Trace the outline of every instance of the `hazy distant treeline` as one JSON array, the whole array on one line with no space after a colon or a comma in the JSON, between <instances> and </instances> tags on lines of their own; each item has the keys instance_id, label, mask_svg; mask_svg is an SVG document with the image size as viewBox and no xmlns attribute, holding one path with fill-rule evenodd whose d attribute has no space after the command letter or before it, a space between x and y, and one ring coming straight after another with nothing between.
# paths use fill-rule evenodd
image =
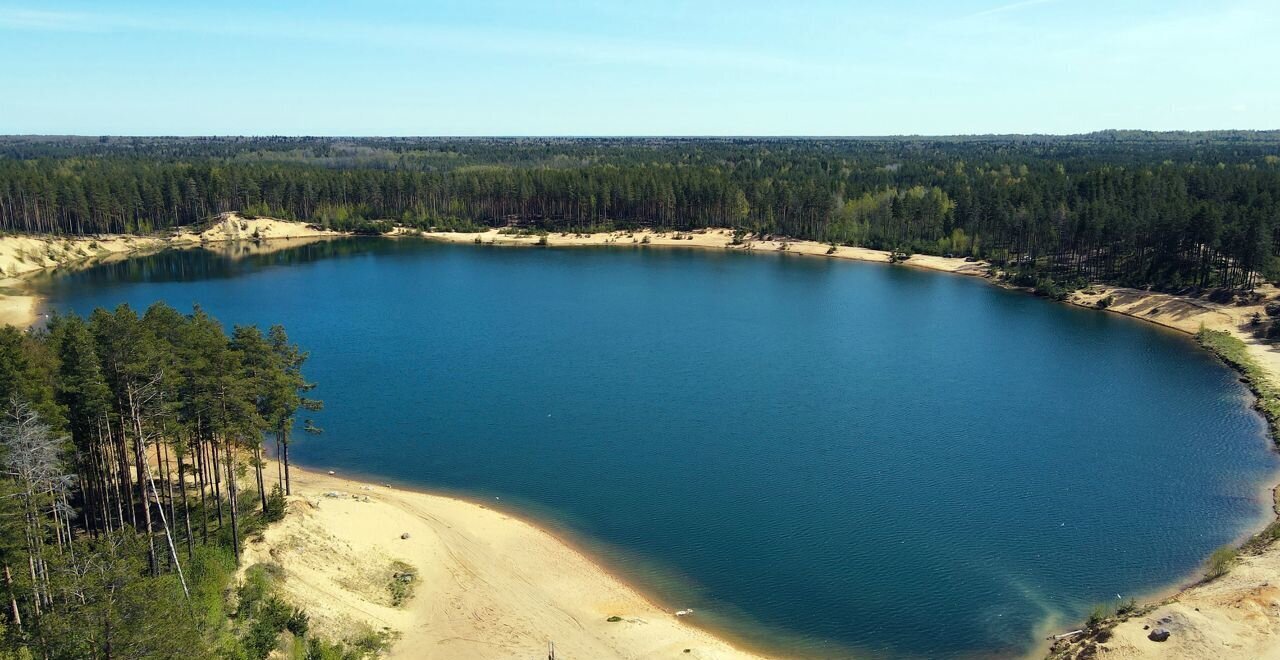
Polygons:
<instances>
[{"instance_id":1,"label":"hazy distant treeline","mask_svg":"<svg viewBox=\"0 0 1280 660\"><path fill-rule=\"evenodd\" d=\"M235 211L312 221L337 228L367 228L378 219L447 230L516 224L563 232L646 226L688 230L712 226L886 249L979 256L1057 279L1108 279L1137 285L1251 287L1258 273L1272 274L1280 235L1280 132L1167 133L1109 132L1082 136L995 136L968 138L760 139L600 138L596 139L264 138L0 138L0 229L57 233L144 232L203 221L216 212Z\"/></svg>"}]
</instances>

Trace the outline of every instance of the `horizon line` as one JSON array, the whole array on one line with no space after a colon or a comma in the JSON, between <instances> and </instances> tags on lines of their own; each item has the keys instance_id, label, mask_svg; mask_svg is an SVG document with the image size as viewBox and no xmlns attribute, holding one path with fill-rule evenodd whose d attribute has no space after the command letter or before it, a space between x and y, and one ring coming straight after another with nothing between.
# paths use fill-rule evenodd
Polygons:
<instances>
[{"instance_id":1,"label":"horizon line","mask_svg":"<svg viewBox=\"0 0 1280 660\"><path fill-rule=\"evenodd\" d=\"M1082 132L1060 133L1045 132L971 133L897 133L875 134L767 134L630 134L626 133L608 134L501 133L485 134L357 134L333 133L329 134L283 133L191 133L187 134L105 133L0 133L0 139L17 138L126 138L190 139L269 138L312 139L432 139L436 140L497 139L734 139L888 139L921 138L1078 137L1112 133L1140 133L1160 135L1221 133L1280 133L1280 127L1272 128L1160 129L1128 128L1109 128Z\"/></svg>"}]
</instances>

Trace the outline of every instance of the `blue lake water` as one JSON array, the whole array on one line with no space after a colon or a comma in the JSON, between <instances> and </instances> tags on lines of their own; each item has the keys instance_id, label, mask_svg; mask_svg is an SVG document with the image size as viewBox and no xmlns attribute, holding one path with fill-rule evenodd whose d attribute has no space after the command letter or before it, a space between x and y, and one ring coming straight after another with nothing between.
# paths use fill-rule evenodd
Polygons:
<instances>
[{"instance_id":1,"label":"blue lake water","mask_svg":"<svg viewBox=\"0 0 1280 660\"><path fill-rule=\"evenodd\" d=\"M1187 577L1214 548L1237 539L1267 514L1259 494L1280 465L1237 377L1182 336L1115 316L1058 305L968 278L886 266L782 255L626 248L529 249L442 245L412 240L345 239L241 259L202 250L169 252L55 277L39 284L53 308L79 311L126 302L140 309L160 299L186 311L196 301L226 324L281 323L312 355L307 371L327 409L313 416L325 434L298 438L291 455L298 464L500 501L569 535L667 606L696 608L698 622L765 649L815 656L984 657L1026 653L1049 616L1072 624L1097 603L1137 596Z\"/></svg>"}]
</instances>

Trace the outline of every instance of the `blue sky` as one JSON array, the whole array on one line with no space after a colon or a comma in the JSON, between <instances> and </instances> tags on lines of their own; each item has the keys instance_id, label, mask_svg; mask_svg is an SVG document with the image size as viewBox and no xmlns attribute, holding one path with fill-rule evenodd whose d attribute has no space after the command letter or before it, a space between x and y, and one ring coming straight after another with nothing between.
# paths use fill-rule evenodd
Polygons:
<instances>
[{"instance_id":1,"label":"blue sky","mask_svg":"<svg viewBox=\"0 0 1280 660\"><path fill-rule=\"evenodd\" d=\"M0 133L380 135L855 135L1037 132L1069 133L1111 128L1177 129L1280 128L1280 0L984 0L875 2L670 0L517 2L512 0L435 1L373 0L357 3L225 1L192 8L180 2L0 2Z\"/></svg>"}]
</instances>

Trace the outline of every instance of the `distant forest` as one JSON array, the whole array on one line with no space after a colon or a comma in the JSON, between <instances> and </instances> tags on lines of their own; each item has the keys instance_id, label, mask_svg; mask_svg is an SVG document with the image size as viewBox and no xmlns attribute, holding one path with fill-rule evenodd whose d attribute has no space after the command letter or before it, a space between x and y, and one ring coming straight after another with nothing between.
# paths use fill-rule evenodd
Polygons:
<instances>
[{"instance_id":1,"label":"distant forest","mask_svg":"<svg viewBox=\"0 0 1280 660\"><path fill-rule=\"evenodd\" d=\"M451 231L515 225L538 230L579 232L646 227L686 231L729 226L746 232L884 249L983 258L1023 277L1064 283L1103 280L1138 286L1248 289L1280 274L1280 131L1183 133L1113 131L1076 136L1000 136L911 138L185 138L0 137L0 230L64 234L143 233L201 222L224 210L308 221L332 228L377 232L392 223Z\"/></svg>"}]
</instances>

